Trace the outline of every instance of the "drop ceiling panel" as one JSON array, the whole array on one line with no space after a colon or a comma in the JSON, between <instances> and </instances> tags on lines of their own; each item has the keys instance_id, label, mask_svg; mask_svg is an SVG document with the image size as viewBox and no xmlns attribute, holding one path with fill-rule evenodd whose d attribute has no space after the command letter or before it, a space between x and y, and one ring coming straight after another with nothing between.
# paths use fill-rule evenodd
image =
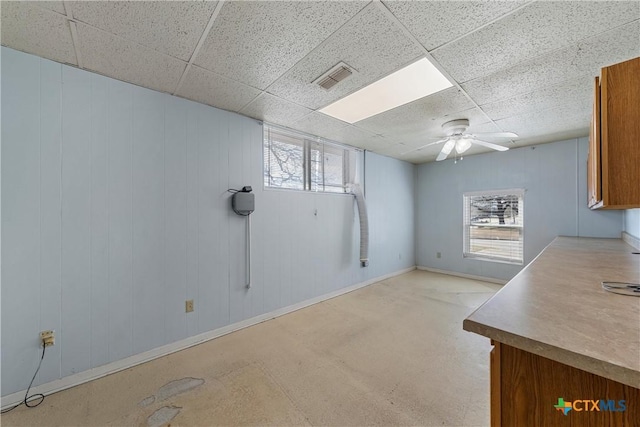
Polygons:
<instances>
[{"instance_id":1,"label":"drop ceiling panel","mask_svg":"<svg viewBox=\"0 0 640 427\"><path fill-rule=\"evenodd\" d=\"M294 128L313 135L329 138L328 135L330 135L349 125L349 124L318 112L312 112L312 113L294 122L293 126Z\"/></svg>"},{"instance_id":2,"label":"drop ceiling panel","mask_svg":"<svg viewBox=\"0 0 640 427\"><path fill-rule=\"evenodd\" d=\"M413 2L397 1L384 1L385 5L421 43L427 50L432 50L473 30L527 3L526 1L492 1L488 2L468 1L417 1Z\"/></svg>"},{"instance_id":3,"label":"drop ceiling panel","mask_svg":"<svg viewBox=\"0 0 640 427\"><path fill-rule=\"evenodd\" d=\"M66 15L65 7L64 6L63 1L34 1L29 3L44 8L51 10L63 15Z\"/></svg>"},{"instance_id":4,"label":"drop ceiling panel","mask_svg":"<svg viewBox=\"0 0 640 427\"><path fill-rule=\"evenodd\" d=\"M1 9L1 35L2 45L62 63L78 65L68 22L63 16L35 5L28 2L2 2Z\"/></svg>"},{"instance_id":5,"label":"drop ceiling panel","mask_svg":"<svg viewBox=\"0 0 640 427\"><path fill-rule=\"evenodd\" d=\"M335 129L326 133L325 137L331 140L336 141L356 147L372 150L388 145L390 143L380 136L368 131L356 127L352 125L348 125L348 126Z\"/></svg>"},{"instance_id":6,"label":"drop ceiling panel","mask_svg":"<svg viewBox=\"0 0 640 427\"><path fill-rule=\"evenodd\" d=\"M606 1L570 1L550 2L544 1L534 3L506 17L459 40L434 51L433 55L458 82L465 82L514 65L529 58L567 46L587 37L606 31L640 18L640 2Z\"/></svg>"},{"instance_id":7,"label":"drop ceiling panel","mask_svg":"<svg viewBox=\"0 0 640 427\"><path fill-rule=\"evenodd\" d=\"M78 22L77 27L81 53L83 62L85 68L116 79L164 92L172 92L175 88L185 67L186 63L169 56L162 54L130 41L121 38Z\"/></svg>"},{"instance_id":8,"label":"drop ceiling panel","mask_svg":"<svg viewBox=\"0 0 640 427\"><path fill-rule=\"evenodd\" d=\"M333 34L322 44L268 88L268 92L301 105L314 109L322 107L413 62L423 55L423 51L404 35L397 25L390 21L375 4L370 4L367 8ZM312 82L341 61L354 68L356 72L328 92Z\"/></svg>"},{"instance_id":9,"label":"drop ceiling panel","mask_svg":"<svg viewBox=\"0 0 640 427\"><path fill-rule=\"evenodd\" d=\"M530 114L549 109L566 104L577 104L582 105L589 104L593 98L593 75L587 74L564 82L556 85L546 86L541 89L526 93L517 95L513 97L481 106L484 111L494 120L525 114Z\"/></svg>"},{"instance_id":10,"label":"drop ceiling panel","mask_svg":"<svg viewBox=\"0 0 640 427\"><path fill-rule=\"evenodd\" d=\"M453 87L377 115L357 122L355 126L383 135L405 135L423 131L439 132L442 124L442 118L452 114L474 108L474 104L457 89ZM455 118L465 118L463 117L452 117L451 120ZM483 121L487 121L486 117Z\"/></svg>"},{"instance_id":11,"label":"drop ceiling panel","mask_svg":"<svg viewBox=\"0 0 640 427\"><path fill-rule=\"evenodd\" d=\"M532 92L538 89L568 81L572 81L585 75L595 76L600 74L600 68L640 56L640 21L636 21L570 46L527 61L508 69L502 70L494 74L462 84L462 86L473 99L481 105L509 98L519 94Z\"/></svg>"},{"instance_id":12,"label":"drop ceiling panel","mask_svg":"<svg viewBox=\"0 0 640 427\"><path fill-rule=\"evenodd\" d=\"M75 1L66 3L70 8L75 19L155 50L185 61L189 60L215 8L217 2L213 1L199 2L185 1Z\"/></svg>"},{"instance_id":13,"label":"drop ceiling panel","mask_svg":"<svg viewBox=\"0 0 640 427\"><path fill-rule=\"evenodd\" d=\"M366 5L364 1L341 1L337 2L323 1L302 2L298 1L233 1L225 3L194 63L219 74L258 88L264 89L295 64Z\"/></svg>"},{"instance_id":14,"label":"drop ceiling panel","mask_svg":"<svg viewBox=\"0 0 640 427\"><path fill-rule=\"evenodd\" d=\"M239 111L246 105L259 95L260 91L254 88L216 74L193 65L188 72L186 77L177 95L206 104L226 110L233 111Z\"/></svg>"},{"instance_id":15,"label":"drop ceiling panel","mask_svg":"<svg viewBox=\"0 0 640 427\"><path fill-rule=\"evenodd\" d=\"M245 115L268 122L290 127L295 121L311 113L313 111L306 108L274 96L264 92L239 112Z\"/></svg>"},{"instance_id":16,"label":"drop ceiling panel","mask_svg":"<svg viewBox=\"0 0 640 427\"><path fill-rule=\"evenodd\" d=\"M517 141L517 145L528 145L538 138L547 135L561 132L574 131L578 132L578 136L587 136L590 122L591 101L587 101L579 104L569 104L554 108L536 112L523 114L519 116L512 116L495 122L501 127L517 133L520 137Z\"/></svg>"}]
</instances>

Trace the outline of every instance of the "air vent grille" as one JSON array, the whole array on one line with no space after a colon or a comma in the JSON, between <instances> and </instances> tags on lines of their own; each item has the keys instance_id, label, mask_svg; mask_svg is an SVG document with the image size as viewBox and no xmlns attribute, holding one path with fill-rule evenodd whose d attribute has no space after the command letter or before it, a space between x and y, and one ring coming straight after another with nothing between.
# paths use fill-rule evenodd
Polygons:
<instances>
[{"instance_id":1,"label":"air vent grille","mask_svg":"<svg viewBox=\"0 0 640 427\"><path fill-rule=\"evenodd\" d=\"M324 74L315 81L319 86L326 90L329 90L339 83L341 81L347 78L353 74L352 69L345 64L341 63L335 67L330 70Z\"/></svg>"}]
</instances>

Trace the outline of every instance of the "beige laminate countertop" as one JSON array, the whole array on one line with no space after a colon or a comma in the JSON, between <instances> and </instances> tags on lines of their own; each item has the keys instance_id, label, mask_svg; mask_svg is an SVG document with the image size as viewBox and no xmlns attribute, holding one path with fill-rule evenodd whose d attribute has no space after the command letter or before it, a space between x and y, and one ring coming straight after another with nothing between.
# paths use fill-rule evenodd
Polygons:
<instances>
[{"instance_id":1,"label":"beige laminate countertop","mask_svg":"<svg viewBox=\"0 0 640 427\"><path fill-rule=\"evenodd\" d=\"M533 261L489 300L463 321L463 328L500 342L636 388L640 388L640 297L613 294L602 289L601 281L615 281L640 283L640 255L632 254L636 249L619 239L558 237Z\"/></svg>"}]
</instances>

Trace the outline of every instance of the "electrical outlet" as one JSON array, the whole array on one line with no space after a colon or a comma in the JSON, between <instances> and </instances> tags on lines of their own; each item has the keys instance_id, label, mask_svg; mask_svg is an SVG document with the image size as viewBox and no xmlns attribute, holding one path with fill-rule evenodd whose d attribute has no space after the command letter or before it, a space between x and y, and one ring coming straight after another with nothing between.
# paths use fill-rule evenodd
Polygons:
<instances>
[{"instance_id":1,"label":"electrical outlet","mask_svg":"<svg viewBox=\"0 0 640 427\"><path fill-rule=\"evenodd\" d=\"M441 258L441 252L437 252L437 258Z\"/></svg>"},{"instance_id":2,"label":"electrical outlet","mask_svg":"<svg viewBox=\"0 0 640 427\"><path fill-rule=\"evenodd\" d=\"M55 338L54 331L52 330L45 330L40 333L40 337L45 347L52 346L55 344Z\"/></svg>"},{"instance_id":3,"label":"electrical outlet","mask_svg":"<svg viewBox=\"0 0 640 427\"><path fill-rule=\"evenodd\" d=\"M187 300L185 303L185 310L187 313L195 311L194 310L194 300Z\"/></svg>"}]
</instances>

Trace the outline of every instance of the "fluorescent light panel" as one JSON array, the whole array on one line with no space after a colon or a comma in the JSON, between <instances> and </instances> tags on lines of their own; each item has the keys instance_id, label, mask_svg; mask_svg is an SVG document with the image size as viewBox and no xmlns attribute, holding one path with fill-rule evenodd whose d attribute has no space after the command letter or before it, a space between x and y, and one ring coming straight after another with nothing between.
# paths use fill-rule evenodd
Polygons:
<instances>
[{"instance_id":1,"label":"fluorescent light panel","mask_svg":"<svg viewBox=\"0 0 640 427\"><path fill-rule=\"evenodd\" d=\"M354 123L364 119L432 94L453 86L451 82L443 75L437 69L426 57L377 81L319 110L322 113L350 123Z\"/></svg>"}]
</instances>

